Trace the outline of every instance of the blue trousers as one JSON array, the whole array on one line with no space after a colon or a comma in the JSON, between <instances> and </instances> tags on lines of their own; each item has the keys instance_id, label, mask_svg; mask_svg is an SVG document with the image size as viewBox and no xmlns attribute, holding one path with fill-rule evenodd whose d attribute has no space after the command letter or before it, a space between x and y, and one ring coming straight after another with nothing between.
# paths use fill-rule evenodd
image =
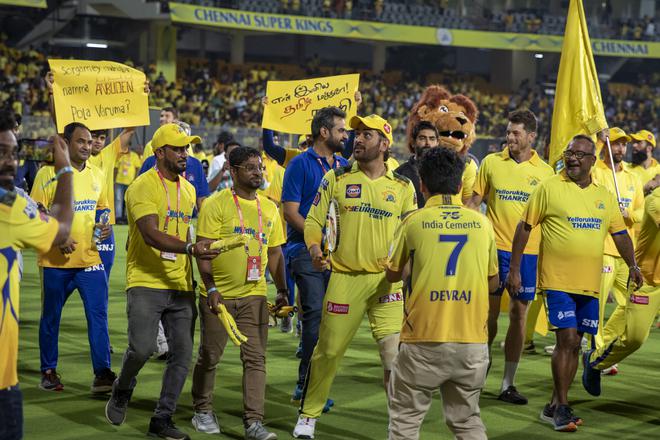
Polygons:
<instances>
[{"instance_id":1,"label":"blue trousers","mask_svg":"<svg viewBox=\"0 0 660 440\"><path fill-rule=\"evenodd\" d=\"M286 284L288 291L288 301L289 305L294 306L295 304L295 282L291 268L290 263L289 253L287 250L286 245L282 246L283 255L285 259L285 274Z\"/></svg>"},{"instance_id":2,"label":"blue trousers","mask_svg":"<svg viewBox=\"0 0 660 440\"><path fill-rule=\"evenodd\" d=\"M99 255L102 261L106 274L106 279L109 280L109 279L115 256L115 242L114 229L112 229L111 235L105 240L101 242L98 246ZM96 222L98 222L101 214L104 210L97 210L96 215Z\"/></svg>"},{"instance_id":3,"label":"blue trousers","mask_svg":"<svg viewBox=\"0 0 660 440\"><path fill-rule=\"evenodd\" d=\"M41 372L57 368L58 356L58 344L60 321L64 305L73 291L77 288L82 300L86 317L93 370L96 376L111 366L108 326L108 285L103 264L86 268L67 269L51 268L43 268L42 285L42 311L39 329L39 335L41 366Z\"/></svg>"},{"instance_id":4,"label":"blue trousers","mask_svg":"<svg viewBox=\"0 0 660 440\"><path fill-rule=\"evenodd\" d=\"M0 439L5 440L19 440L23 438L23 423L22 396L18 385L0 390Z\"/></svg>"}]
</instances>

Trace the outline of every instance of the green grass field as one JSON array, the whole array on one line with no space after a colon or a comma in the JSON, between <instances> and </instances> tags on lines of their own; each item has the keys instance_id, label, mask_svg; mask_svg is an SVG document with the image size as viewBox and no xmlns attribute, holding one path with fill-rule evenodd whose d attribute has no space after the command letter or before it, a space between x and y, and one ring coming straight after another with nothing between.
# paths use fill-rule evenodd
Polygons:
<instances>
[{"instance_id":1,"label":"green grass field","mask_svg":"<svg viewBox=\"0 0 660 440\"><path fill-rule=\"evenodd\" d=\"M110 426L103 416L106 398L93 397L89 391L92 375L84 314L79 296L74 292L64 310L60 336L58 369L66 389L60 393L40 391L38 332L40 309L39 277L34 252L25 254L25 274L21 287L21 322L19 368L20 383L24 395L25 439L87 439L144 438L159 391L164 363L154 360L147 363L138 377L138 384L129 407L126 423L120 427ZM578 378L571 391L572 404L577 414L584 418L585 423L576 434L556 433L537 418L551 391L550 357L542 354L524 356L517 377L517 386L530 400L529 405L521 407L497 402L503 367L503 352L495 349L493 364L481 401L482 415L491 439L561 438L569 436L587 439L660 439L660 331L654 329L646 345L622 364L619 376L603 378L603 395L594 399L584 391ZM356 440L386 439L387 417L385 396L381 386L381 369L378 353L367 326L363 325L348 351L330 394L336 403L331 412L323 416L317 425L316 438L323 440L357 439ZM267 360L268 372L266 424L283 439L289 438L297 417L297 409L288 401L294 386L298 363L294 355L298 340L292 335L271 328ZM241 369L237 348L230 346L218 369L215 406L225 438L243 439L241 387ZM116 226L117 254L111 278L109 314L111 342L115 349L112 359L114 371L119 372L123 352L126 347L125 280L125 251L126 226ZM422 429L422 439L452 438L442 418L440 401L436 398ZM180 399L175 419L177 424L196 439L208 438L206 434L196 433L190 423L192 409L189 378ZM496 348L503 338L507 317L502 314ZM552 335L535 339L538 348L553 343Z\"/></svg>"}]
</instances>

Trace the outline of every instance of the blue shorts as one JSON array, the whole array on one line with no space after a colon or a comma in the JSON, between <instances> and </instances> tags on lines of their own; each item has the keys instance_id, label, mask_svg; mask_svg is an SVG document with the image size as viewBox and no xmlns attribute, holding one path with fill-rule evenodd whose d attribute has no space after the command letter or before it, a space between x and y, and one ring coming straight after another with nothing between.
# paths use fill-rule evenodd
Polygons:
<instances>
[{"instance_id":1,"label":"blue shorts","mask_svg":"<svg viewBox=\"0 0 660 440\"><path fill-rule=\"evenodd\" d=\"M545 290L545 296L548 319L551 325L559 329L566 328L576 328L579 333L588 333L592 335L596 334L598 330L599 312L599 302L598 298L585 295L575 294L554 290Z\"/></svg>"},{"instance_id":2,"label":"blue shorts","mask_svg":"<svg viewBox=\"0 0 660 440\"><path fill-rule=\"evenodd\" d=\"M522 300L533 301L535 297L536 287L537 264L538 256L529 254L523 254L521 260L521 265L520 269L522 290L517 296L511 298L516 298ZM509 273L509 268L511 256L511 252L499 250L497 250L499 271L500 288L492 295L502 296L504 289L504 283Z\"/></svg>"}]
</instances>

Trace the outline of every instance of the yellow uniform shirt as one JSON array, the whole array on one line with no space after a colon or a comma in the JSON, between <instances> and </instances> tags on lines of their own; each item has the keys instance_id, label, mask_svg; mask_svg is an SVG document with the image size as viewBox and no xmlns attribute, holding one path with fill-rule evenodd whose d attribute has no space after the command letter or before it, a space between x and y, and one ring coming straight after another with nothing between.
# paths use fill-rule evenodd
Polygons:
<instances>
[{"instance_id":1,"label":"yellow uniform shirt","mask_svg":"<svg viewBox=\"0 0 660 440\"><path fill-rule=\"evenodd\" d=\"M154 167L136 178L127 190L125 197L129 229L129 242L127 256L127 289L133 287L144 287L156 289L169 289L183 291L192 291L191 270L189 256L182 254L176 254L176 260L172 261L162 257L160 251L146 244L136 224L137 220L148 215L158 215L158 229L172 236L178 236L182 241L186 241L196 199L195 188L185 179L179 176L180 188L180 203L177 204L177 183L166 179L162 181ZM167 216L167 229L165 229Z\"/></svg>"},{"instance_id":2,"label":"yellow uniform shirt","mask_svg":"<svg viewBox=\"0 0 660 440\"><path fill-rule=\"evenodd\" d=\"M285 170L284 168L278 165L273 171L274 174L269 186L263 193L267 197L275 203L279 211L280 215L281 224L283 229L283 237L286 242L287 236L286 231L287 227L281 206L281 199L283 184L283 178Z\"/></svg>"},{"instance_id":3,"label":"yellow uniform shirt","mask_svg":"<svg viewBox=\"0 0 660 440\"><path fill-rule=\"evenodd\" d=\"M654 286L660 286L660 187L658 187L646 198L645 205L645 210L640 233L637 243L636 254L636 259L646 282Z\"/></svg>"},{"instance_id":4,"label":"yellow uniform shirt","mask_svg":"<svg viewBox=\"0 0 660 440\"><path fill-rule=\"evenodd\" d=\"M340 232L338 247L331 257L333 271L342 272L359 272L378 273L383 271L383 263L387 257L394 233L404 214L417 209L417 204L413 184L406 178L388 170L385 175L373 180L366 176L359 168L358 161L351 165L330 171L325 174L305 222L304 237L308 248L314 244L321 244L323 230L330 201L334 199L338 202L339 212L339 228Z\"/></svg>"},{"instance_id":5,"label":"yellow uniform shirt","mask_svg":"<svg viewBox=\"0 0 660 440\"><path fill-rule=\"evenodd\" d=\"M286 148L285 151L285 158L284 162L282 166L286 168L289 163L292 159L300 154L302 154L305 150L298 149L292 148Z\"/></svg>"},{"instance_id":6,"label":"yellow uniform shirt","mask_svg":"<svg viewBox=\"0 0 660 440\"><path fill-rule=\"evenodd\" d=\"M538 285L540 290L555 290L598 297L600 286L602 269L604 240L608 234L625 232L626 227L614 196L603 186L594 181L586 188L581 188L576 184L563 172L543 181L531 195L521 219L532 226L541 225L541 238L538 265Z\"/></svg>"},{"instance_id":7,"label":"yellow uniform shirt","mask_svg":"<svg viewBox=\"0 0 660 440\"><path fill-rule=\"evenodd\" d=\"M216 287L222 296L229 299L240 298L252 295L266 295L267 288L264 276L268 260L268 248L280 246L285 243L278 210L275 204L267 198L257 195L261 206L263 234L263 245L261 255L261 276L259 281L247 281L247 254L244 246L237 247L221 254L212 261L213 276ZM215 240L224 239L241 234L241 225L236 206L230 188L215 193L206 199L200 212L198 223L198 236ZM239 203L244 220L245 231L250 237L248 244L249 256L259 256L259 243L258 239L259 227L257 200L248 200L238 197ZM203 286L201 290L202 295L206 295L206 291Z\"/></svg>"},{"instance_id":8,"label":"yellow uniform shirt","mask_svg":"<svg viewBox=\"0 0 660 440\"><path fill-rule=\"evenodd\" d=\"M390 156L386 161L387 167L392 170L396 170L400 165L399 163L394 157Z\"/></svg>"},{"instance_id":9,"label":"yellow uniform shirt","mask_svg":"<svg viewBox=\"0 0 660 440\"><path fill-rule=\"evenodd\" d=\"M17 253L22 249L33 248L42 253L48 251L58 231L58 222L54 219L38 212L36 204L20 195L16 195L16 198L6 202L0 202L0 284L2 288L2 303L0 303L0 389L5 389L18 383L17 371L19 319L19 285L20 277Z\"/></svg>"},{"instance_id":10,"label":"yellow uniform shirt","mask_svg":"<svg viewBox=\"0 0 660 440\"><path fill-rule=\"evenodd\" d=\"M115 181L119 184L130 185L136 177L137 172L141 166L141 160L137 153L131 151L131 152L120 154L116 166L117 172Z\"/></svg>"},{"instance_id":11,"label":"yellow uniform shirt","mask_svg":"<svg viewBox=\"0 0 660 440\"><path fill-rule=\"evenodd\" d=\"M207 156L205 152L204 151L201 151L193 153L193 156L201 162L205 160L207 160Z\"/></svg>"},{"instance_id":12,"label":"yellow uniform shirt","mask_svg":"<svg viewBox=\"0 0 660 440\"><path fill-rule=\"evenodd\" d=\"M644 204L643 187L638 177L624 165L621 170L616 173L617 182L621 198L621 203L628 213L629 217L625 222L628 233L634 241L635 238L635 225L640 223L642 219L644 208ZM616 197L616 192L611 170L600 160L592 170L592 178L602 186L606 188ZM620 255L612 239L609 235L605 240L604 254L619 257Z\"/></svg>"},{"instance_id":13,"label":"yellow uniform shirt","mask_svg":"<svg viewBox=\"0 0 660 440\"><path fill-rule=\"evenodd\" d=\"M498 274L498 262L493 229L489 221L480 213L458 205L443 204L443 197L449 204L451 196L435 195L427 201L425 207L409 215L398 229L390 259L390 269L400 271L410 259L411 265L411 292L405 297L404 320L400 338L402 342L431 342L488 343L487 325L489 305L488 277Z\"/></svg>"},{"instance_id":14,"label":"yellow uniform shirt","mask_svg":"<svg viewBox=\"0 0 660 440\"><path fill-rule=\"evenodd\" d=\"M99 254L92 242L95 223L96 210L108 209L109 205L106 190L106 182L105 175L99 168L87 163L82 171L73 170L73 181L74 213L70 237L77 242L75 251L67 255L62 254L59 248L54 248L44 254L39 254L38 263L40 267L63 268L84 268L102 264ZM32 189L31 196L35 201L43 204L46 208L51 209L57 185L57 181L44 186L49 180L55 176L54 166L45 166L38 171Z\"/></svg>"},{"instance_id":15,"label":"yellow uniform shirt","mask_svg":"<svg viewBox=\"0 0 660 440\"><path fill-rule=\"evenodd\" d=\"M105 175L105 181L106 193L108 200L108 205L111 211L109 224L115 224L114 190L114 171L118 157L121 153L121 143L119 135L96 156L90 156L87 163L93 165L102 170Z\"/></svg>"},{"instance_id":16,"label":"yellow uniform shirt","mask_svg":"<svg viewBox=\"0 0 660 440\"><path fill-rule=\"evenodd\" d=\"M493 225L497 249L508 252L512 252L512 243L514 234L530 195L540 182L554 175L553 169L540 159L536 151L532 151L532 157L527 161L518 163L510 157L509 151L507 147L501 152L488 155L482 162L473 191L486 199L487 208L486 215ZM524 253L534 255L538 254L541 233L539 228L534 228L530 234L529 240Z\"/></svg>"},{"instance_id":17,"label":"yellow uniform shirt","mask_svg":"<svg viewBox=\"0 0 660 440\"><path fill-rule=\"evenodd\" d=\"M145 146L143 151L142 158L142 159L143 164L145 160L149 157L153 155L153 149L151 141L149 141Z\"/></svg>"},{"instance_id":18,"label":"yellow uniform shirt","mask_svg":"<svg viewBox=\"0 0 660 440\"><path fill-rule=\"evenodd\" d=\"M660 164L652 157L650 168L645 168L641 165L627 164L628 170L639 177L642 185L645 185L651 180L658 174L660 174Z\"/></svg>"}]
</instances>

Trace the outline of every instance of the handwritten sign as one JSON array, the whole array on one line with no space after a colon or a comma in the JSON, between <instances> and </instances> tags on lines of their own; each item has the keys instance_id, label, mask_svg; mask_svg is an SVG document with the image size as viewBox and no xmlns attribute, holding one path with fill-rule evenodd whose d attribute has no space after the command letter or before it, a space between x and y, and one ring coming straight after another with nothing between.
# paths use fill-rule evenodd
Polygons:
<instances>
[{"instance_id":1,"label":"handwritten sign","mask_svg":"<svg viewBox=\"0 0 660 440\"><path fill-rule=\"evenodd\" d=\"M58 132L62 132L67 124L74 122L84 123L91 130L149 125L148 95L144 92L145 73L119 63L104 61L68 60L50 59L49 64L54 76L53 92Z\"/></svg>"},{"instance_id":2,"label":"handwritten sign","mask_svg":"<svg viewBox=\"0 0 660 440\"><path fill-rule=\"evenodd\" d=\"M268 81L267 86L267 94L269 101L264 110L262 127L282 132L297 134L307 134L311 132L311 122L315 114L319 109L330 106L337 106L346 112L347 120L356 114L356 106L354 100L354 96L359 84L359 74L349 74L336 76L290 81Z\"/></svg>"}]
</instances>

